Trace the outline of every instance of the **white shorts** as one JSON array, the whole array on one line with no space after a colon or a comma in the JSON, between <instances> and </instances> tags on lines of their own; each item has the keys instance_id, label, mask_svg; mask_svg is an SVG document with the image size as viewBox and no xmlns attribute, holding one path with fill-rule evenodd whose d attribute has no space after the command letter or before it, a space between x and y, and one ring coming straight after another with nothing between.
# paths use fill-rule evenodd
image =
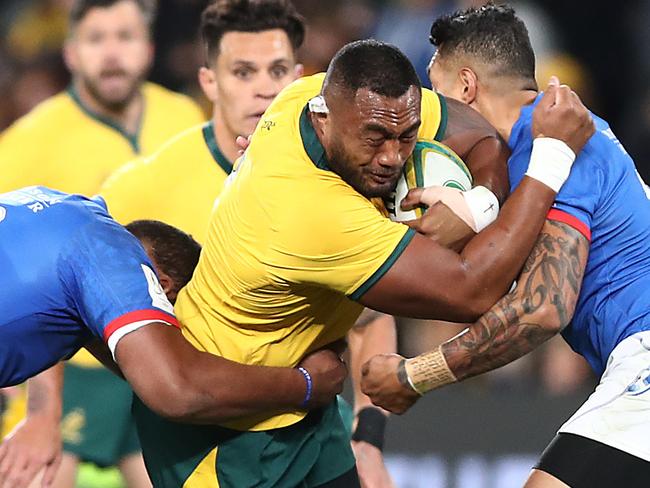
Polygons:
<instances>
[{"instance_id":1,"label":"white shorts","mask_svg":"<svg viewBox=\"0 0 650 488\"><path fill-rule=\"evenodd\" d=\"M559 429L558 433L571 433L595 440L650 462L650 331L644 331L630 336L617 345L610 355L604 374L595 390L575 414Z\"/></svg>"}]
</instances>

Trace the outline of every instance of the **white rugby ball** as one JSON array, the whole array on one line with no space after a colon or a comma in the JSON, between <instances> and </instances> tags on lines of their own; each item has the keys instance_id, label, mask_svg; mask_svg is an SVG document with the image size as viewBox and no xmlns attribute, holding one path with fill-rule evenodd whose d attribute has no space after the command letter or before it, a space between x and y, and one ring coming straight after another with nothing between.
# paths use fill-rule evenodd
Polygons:
<instances>
[{"instance_id":1,"label":"white rugby ball","mask_svg":"<svg viewBox=\"0 0 650 488\"><path fill-rule=\"evenodd\" d=\"M443 186L466 191L472 189L472 177L467 167L460 157L448 147L439 142L431 140L419 140L416 144L414 151L405 164L397 184L395 192L383 200L391 220L399 222L420 218L427 207L423 206L409 211L402 211L399 204L405 197L409 190L418 187Z\"/></svg>"}]
</instances>

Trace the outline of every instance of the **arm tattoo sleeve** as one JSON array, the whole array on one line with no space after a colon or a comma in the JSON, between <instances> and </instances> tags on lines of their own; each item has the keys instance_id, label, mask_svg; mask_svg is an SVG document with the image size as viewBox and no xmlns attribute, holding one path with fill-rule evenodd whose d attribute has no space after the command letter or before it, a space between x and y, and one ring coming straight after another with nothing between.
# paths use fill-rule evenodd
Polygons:
<instances>
[{"instance_id":1,"label":"arm tattoo sleeve","mask_svg":"<svg viewBox=\"0 0 650 488\"><path fill-rule=\"evenodd\" d=\"M582 281L587 259L589 244L586 238L566 224L554 221L547 221L530 256L524 266L515 290L504 297L497 303L473 325L442 345L442 351L450 369L456 378L460 380L492 370L511 362L534 349L553 336L568 324L574 312Z\"/></svg>"}]
</instances>

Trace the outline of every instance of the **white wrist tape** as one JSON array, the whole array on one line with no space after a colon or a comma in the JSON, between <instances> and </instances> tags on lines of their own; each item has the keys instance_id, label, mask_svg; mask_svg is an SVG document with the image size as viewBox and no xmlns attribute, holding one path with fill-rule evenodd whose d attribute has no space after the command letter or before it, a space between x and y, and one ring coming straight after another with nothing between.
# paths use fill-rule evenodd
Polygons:
<instances>
[{"instance_id":1,"label":"white wrist tape","mask_svg":"<svg viewBox=\"0 0 650 488\"><path fill-rule=\"evenodd\" d=\"M526 175L539 181L553 190L557 193L567 179L576 156L569 146L564 142L558 139L541 137L534 139L530 161Z\"/></svg>"},{"instance_id":2,"label":"white wrist tape","mask_svg":"<svg viewBox=\"0 0 650 488\"><path fill-rule=\"evenodd\" d=\"M468 191L462 192L463 196L473 218L475 224L474 231L478 233L493 222L497 218L499 211L499 202L496 196L488 189L482 186L477 186Z\"/></svg>"}]
</instances>

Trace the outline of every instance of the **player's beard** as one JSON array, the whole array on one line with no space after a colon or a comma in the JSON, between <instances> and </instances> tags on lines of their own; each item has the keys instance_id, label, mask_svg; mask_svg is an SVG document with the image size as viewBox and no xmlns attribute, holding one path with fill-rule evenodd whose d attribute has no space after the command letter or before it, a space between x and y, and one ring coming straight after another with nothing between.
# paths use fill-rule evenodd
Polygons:
<instances>
[{"instance_id":1,"label":"player's beard","mask_svg":"<svg viewBox=\"0 0 650 488\"><path fill-rule=\"evenodd\" d=\"M331 169L336 173L359 193L368 199L373 198L383 198L387 197L395 190L400 172L390 173L390 179L385 183L381 184L377 183L373 184L371 176L367 171L369 165L361 166L353 161L348 157L343 145L337 141L333 141L329 150L328 161Z\"/></svg>"},{"instance_id":2,"label":"player's beard","mask_svg":"<svg viewBox=\"0 0 650 488\"><path fill-rule=\"evenodd\" d=\"M117 113L123 112L130 103L138 94L144 75L132 75L120 69L102 71L98 77L93 78L82 76L81 80L87 90L94 100L106 110L110 112ZM118 93L112 92L108 92L100 87L101 82L97 79L111 74L125 77L127 80L127 85L125 89Z\"/></svg>"}]
</instances>

